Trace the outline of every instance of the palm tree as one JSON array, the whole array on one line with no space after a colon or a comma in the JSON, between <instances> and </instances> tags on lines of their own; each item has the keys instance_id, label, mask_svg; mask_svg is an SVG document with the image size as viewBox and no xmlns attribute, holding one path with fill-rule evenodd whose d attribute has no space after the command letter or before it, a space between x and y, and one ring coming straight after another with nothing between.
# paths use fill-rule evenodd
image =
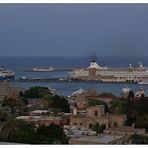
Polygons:
<instances>
[{"instance_id":1,"label":"palm tree","mask_svg":"<svg viewBox=\"0 0 148 148\"><path fill-rule=\"evenodd\" d=\"M12 119L3 124L3 126L1 128L0 137L1 141L13 142L24 143L33 143L33 142L35 138L35 131L34 129L35 125L23 120Z\"/></svg>"},{"instance_id":2,"label":"palm tree","mask_svg":"<svg viewBox=\"0 0 148 148\"><path fill-rule=\"evenodd\" d=\"M14 136L17 131L17 123L15 119L12 119L4 123L2 127L1 128L0 137L2 141L9 141L14 138Z\"/></svg>"},{"instance_id":3,"label":"palm tree","mask_svg":"<svg viewBox=\"0 0 148 148\"><path fill-rule=\"evenodd\" d=\"M4 99L4 100L2 104L3 107L7 107L10 108L11 115L12 115L13 117L16 112L16 108L19 104L17 99L13 98L8 98Z\"/></svg>"}]
</instances>

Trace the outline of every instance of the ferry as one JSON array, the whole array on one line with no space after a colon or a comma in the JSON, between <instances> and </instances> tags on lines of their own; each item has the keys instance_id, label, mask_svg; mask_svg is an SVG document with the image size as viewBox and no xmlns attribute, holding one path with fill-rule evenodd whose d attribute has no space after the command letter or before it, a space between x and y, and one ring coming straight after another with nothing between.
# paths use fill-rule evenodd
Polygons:
<instances>
[{"instance_id":1,"label":"ferry","mask_svg":"<svg viewBox=\"0 0 148 148\"><path fill-rule=\"evenodd\" d=\"M124 82L122 83L128 82L137 83L141 81L141 80L148 79L148 68L143 66L141 62L139 62L139 66L135 67L132 66L132 64L129 64L129 67L125 68L121 68L105 67L101 67L94 59L90 62L90 66L86 68L82 68L76 69L69 73L72 79L81 80L96 80L104 82Z\"/></svg>"},{"instance_id":2,"label":"ferry","mask_svg":"<svg viewBox=\"0 0 148 148\"><path fill-rule=\"evenodd\" d=\"M47 68L33 68L32 71L37 72L47 72L55 70L55 68L51 67Z\"/></svg>"},{"instance_id":3,"label":"ferry","mask_svg":"<svg viewBox=\"0 0 148 148\"><path fill-rule=\"evenodd\" d=\"M6 68L2 67L0 69L0 80L11 80L15 78L15 73L13 71L5 69Z\"/></svg>"}]
</instances>

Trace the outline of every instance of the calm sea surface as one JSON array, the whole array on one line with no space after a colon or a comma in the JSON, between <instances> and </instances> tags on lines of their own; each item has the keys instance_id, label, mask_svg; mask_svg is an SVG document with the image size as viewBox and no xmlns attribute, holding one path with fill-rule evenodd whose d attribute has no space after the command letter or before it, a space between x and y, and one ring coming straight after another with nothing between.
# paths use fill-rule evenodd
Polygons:
<instances>
[{"instance_id":1,"label":"calm sea surface","mask_svg":"<svg viewBox=\"0 0 148 148\"><path fill-rule=\"evenodd\" d=\"M21 78L19 77L24 76L32 78L38 77L39 78L48 78L65 77L69 76L67 71L63 71L43 72L24 72L25 69L29 69L33 67L54 67L59 68L64 67L88 67L89 65L89 61L92 59L89 57L0 57L0 66L4 66L7 69L13 70L16 74L16 78ZM120 95L121 93L121 89L126 86L124 85L126 84L117 84L97 83L25 83L20 82L16 83L13 83L13 85L22 87L27 89L31 86L36 86L34 85L40 86L44 86L54 88L56 89L57 94L62 95L71 95L72 92L81 88L86 89L95 89L99 92L111 92L116 95ZM141 60L144 66L148 67L148 57L99 57L98 59L97 57L97 61L100 66L115 67L128 67L130 63L134 66L138 66L138 64ZM139 88L139 84L127 84L127 86L131 88L134 92L135 91ZM148 95L148 85L142 85L143 89L145 90L145 94Z\"/></svg>"}]
</instances>

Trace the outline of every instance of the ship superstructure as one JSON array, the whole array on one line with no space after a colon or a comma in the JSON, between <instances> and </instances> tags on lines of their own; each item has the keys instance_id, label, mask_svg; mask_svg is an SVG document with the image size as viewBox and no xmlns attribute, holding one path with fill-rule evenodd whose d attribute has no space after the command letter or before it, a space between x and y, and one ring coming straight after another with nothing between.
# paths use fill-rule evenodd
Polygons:
<instances>
[{"instance_id":1,"label":"ship superstructure","mask_svg":"<svg viewBox=\"0 0 148 148\"><path fill-rule=\"evenodd\" d=\"M130 63L129 67L125 68L121 68L103 67L99 66L95 60L93 60L90 62L90 66L86 68L83 68L77 69L70 73L72 79L89 80L99 80L103 82L139 82L143 80L144 79L148 79L148 68L144 67L143 66L141 62L140 62L138 67L133 67Z\"/></svg>"},{"instance_id":2,"label":"ship superstructure","mask_svg":"<svg viewBox=\"0 0 148 148\"><path fill-rule=\"evenodd\" d=\"M0 69L0 80L7 80L14 79L15 75L15 73L13 71L5 69L6 68L2 67Z\"/></svg>"}]
</instances>

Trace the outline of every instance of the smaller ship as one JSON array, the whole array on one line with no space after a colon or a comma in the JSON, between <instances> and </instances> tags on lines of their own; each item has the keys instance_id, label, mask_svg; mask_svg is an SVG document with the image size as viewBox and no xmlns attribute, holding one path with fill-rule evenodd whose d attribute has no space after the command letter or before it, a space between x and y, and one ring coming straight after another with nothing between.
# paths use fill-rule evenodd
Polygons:
<instances>
[{"instance_id":1,"label":"smaller ship","mask_svg":"<svg viewBox=\"0 0 148 148\"><path fill-rule=\"evenodd\" d=\"M48 67L50 68L33 68L32 71L37 72L47 72L55 70L53 67Z\"/></svg>"},{"instance_id":2,"label":"smaller ship","mask_svg":"<svg viewBox=\"0 0 148 148\"><path fill-rule=\"evenodd\" d=\"M128 96L129 92L131 89L125 85L124 89L123 87L122 89L121 96L126 97Z\"/></svg>"},{"instance_id":3,"label":"smaller ship","mask_svg":"<svg viewBox=\"0 0 148 148\"><path fill-rule=\"evenodd\" d=\"M138 87L140 88L136 91L136 97L141 97L141 95L144 95L144 91L142 87Z\"/></svg>"},{"instance_id":4,"label":"smaller ship","mask_svg":"<svg viewBox=\"0 0 148 148\"><path fill-rule=\"evenodd\" d=\"M48 88L52 94L55 94L56 92L57 91L53 88L49 87Z\"/></svg>"},{"instance_id":5,"label":"smaller ship","mask_svg":"<svg viewBox=\"0 0 148 148\"><path fill-rule=\"evenodd\" d=\"M82 93L85 92L81 87L80 89L73 92L72 95L77 95Z\"/></svg>"},{"instance_id":6,"label":"smaller ship","mask_svg":"<svg viewBox=\"0 0 148 148\"><path fill-rule=\"evenodd\" d=\"M6 68L2 67L0 69L0 80L11 80L15 78L15 73L13 71L5 69Z\"/></svg>"}]
</instances>

